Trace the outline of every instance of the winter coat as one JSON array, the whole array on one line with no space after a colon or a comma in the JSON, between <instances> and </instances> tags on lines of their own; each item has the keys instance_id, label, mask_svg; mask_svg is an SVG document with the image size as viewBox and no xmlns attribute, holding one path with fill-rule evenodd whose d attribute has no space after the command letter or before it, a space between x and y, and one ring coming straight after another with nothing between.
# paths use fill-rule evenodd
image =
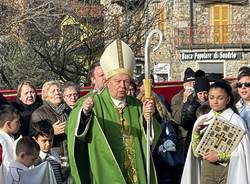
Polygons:
<instances>
[{"instance_id":1,"label":"winter coat","mask_svg":"<svg viewBox=\"0 0 250 184\"><path fill-rule=\"evenodd\" d=\"M22 136L26 136L29 135L29 130L31 118L32 113L38 108L42 105L42 101L40 97L38 96L37 95L36 100L33 104L29 105L24 104L19 98L16 98L16 101L11 104L19 111L20 115L20 122L21 124L20 129L20 133Z\"/></svg>"},{"instance_id":2,"label":"winter coat","mask_svg":"<svg viewBox=\"0 0 250 184\"><path fill-rule=\"evenodd\" d=\"M9 104L5 97L4 98L3 94L0 93L0 105Z\"/></svg>"},{"instance_id":3,"label":"winter coat","mask_svg":"<svg viewBox=\"0 0 250 184\"><path fill-rule=\"evenodd\" d=\"M62 121L60 122L66 121L67 115L65 111L66 107L64 104L64 106L61 110L61 112L56 112L48 103L44 101L42 106L41 106L32 113L31 124L30 126L32 126L32 124L40 121L45 120L49 122L53 125L55 123L59 120ZM63 134L55 135L54 138L53 146L51 147L60 147L61 149L59 153L60 155L64 155L65 153L65 149L63 145L63 142L66 142L66 136L63 132ZM31 130L32 132L32 128L30 128Z\"/></svg>"},{"instance_id":4,"label":"winter coat","mask_svg":"<svg viewBox=\"0 0 250 184\"><path fill-rule=\"evenodd\" d=\"M183 98L184 90L182 90L174 96L171 101L171 104L172 116L175 122L178 126L177 139L177 146L181 148L181 150L184 146L185 139L187 132L184 128L180 126L181 122L181 110L183 106Z\"/></svg>"},{"instance_id":5,"label":"winter coat","mask_svg":"<svg viewBox=\"0 0 250 184\"><path fill-rule=\"evenodd\" d=\"M193 98L188 98L187 102L184 103L182 108L181 111L181 125L186 131L187 129L187 135L185 141L185 149L184 147L185 153L187 153L191 139L193 126L197 118L196 117L196 112L197 108L201 105L197 100L195 97L191 97Z\"/></svg>"}]
</instances>

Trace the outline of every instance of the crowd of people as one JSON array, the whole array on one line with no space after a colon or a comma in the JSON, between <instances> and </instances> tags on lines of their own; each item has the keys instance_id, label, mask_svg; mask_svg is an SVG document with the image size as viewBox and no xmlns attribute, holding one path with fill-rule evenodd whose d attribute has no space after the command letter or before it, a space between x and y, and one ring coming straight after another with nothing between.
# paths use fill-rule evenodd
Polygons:
<instances>
[{"instance_id":1,"label":"crowd of people","mask_svg":"<svg viewBox=\"0 0 250 184\"><path fill-rule=\"evenodd\" d=\"M11 184L32 181L39 183L109 183L146 184L149 179L151 184L223 184L250 183L250 145L249 138L250 116L250 67L240 67L236 82L231 84L225 80L209 81L205 72L201 70L193 71L190 67L185 70L183 80L183 89L172 98L169 104L162 95L153 92L151 98L146 98L143 84L144 74L137 79L133 79L133 70L135 62L134 53L128 45L120 40L115 40L105 50L101 57L100 62L93 65L90 69L89 75L93 88L89 93L80 98L80 86L71 81L62 85L56 81L48 81L43 84L40 97L30 81L25 81L18 85L16 102L8 102L1 94L0 101L0 171L1 183ZM211 121L214 117L219 117L236 126L246 133L231 152L226 151L218 152L214 150L208 150L205 155L200 155L197 151L197 147ZM146 121L150 117L152 121L151 132L154 132L154 138L151 142L152 157L150 161L150 178L146 178L146 135L145 131L147 127ZM152 87L155 85L152 77Z\"/></svg>"}]
</instances>

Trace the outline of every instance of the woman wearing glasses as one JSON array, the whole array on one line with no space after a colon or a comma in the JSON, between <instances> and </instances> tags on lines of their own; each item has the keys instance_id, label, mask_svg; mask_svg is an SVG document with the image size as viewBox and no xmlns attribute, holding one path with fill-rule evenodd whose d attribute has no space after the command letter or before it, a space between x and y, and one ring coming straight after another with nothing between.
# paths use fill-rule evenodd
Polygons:
<instances>
[{"instance_id":1,"label":"woman wearing glasses","mask_svg":"<svg viewBox=\"0 0 250 184\"><path fill-rule=\"evenodd\" d=\"M67 110L68 112L67 111L68 115L75 105L80 95L80 89L79 85L78 85L73 82L69 81L67 82L66 82L62 88L63 92L63 99L67 106Z\"/></svg>"},{"instance_id":2,"label":"woman wearing glasses","mask_svg":"<svg viewBox=\"0 0 250 184\"><path fill-rule=\"evenodd\" d=\"M240 99L236 104L236 107L242 118L245 121L248 131L250 130L250 68L248 69L246 69L239 73L238 78L237 76L238 82L236 83L238 90L238 94L239 94L241 98Z\"/></svg>"},{"instance_id":3,"label":"woman wearing glasses","mask_svg":"<svg viewBox=\"0 0 250 184\"><path fill-rule=\"evenodd\" d=\"M20 134L23 136L27 136L29 133L29 126L32 113L39 107L42 105L42 101L40 97L38 96L35 88L30 81L25 81L21 83L20 83L17 88L17 96L16 101L11 104L20 112L20 121L21 125L20 130Z\"/></svg>"}]
</instances>

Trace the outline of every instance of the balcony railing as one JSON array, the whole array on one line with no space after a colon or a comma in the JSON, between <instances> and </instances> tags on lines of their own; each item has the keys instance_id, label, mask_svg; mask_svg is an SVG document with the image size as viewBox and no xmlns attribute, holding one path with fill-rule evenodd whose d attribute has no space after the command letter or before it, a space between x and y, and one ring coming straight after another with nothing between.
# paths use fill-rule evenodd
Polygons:
<instances>
[{"instance_id":1,"label":"balcony railing","mask_svg":"<svg viewBox=\"0 0 250 184\"><path fill-rule=\"evenodd\" d=\"M248 24L232 24L228 25L208 26L191 27L181 28L175 28L174 33L175 47L191 47L189 48L198 47L196 48L203 47L241 47L250 46L250 25Z\"/></svg>"},{"instance_id":2,"label":"balcony railing","mask_svg":"<svg viewBox=\"0 0 250 184\"><path fill-rule=\"evenodd\" d=\"M248 0L196 0L193 2L204 4L219 3L223 3L236 4L240 5L248 3Z\"/></svg>"}]
</instances>

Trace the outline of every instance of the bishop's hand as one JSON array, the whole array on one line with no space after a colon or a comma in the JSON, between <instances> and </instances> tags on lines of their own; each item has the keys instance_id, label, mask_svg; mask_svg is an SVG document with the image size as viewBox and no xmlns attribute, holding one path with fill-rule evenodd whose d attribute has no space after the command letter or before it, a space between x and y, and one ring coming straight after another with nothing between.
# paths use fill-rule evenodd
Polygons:
<instances>
[{"instance_id":1,"label":"bishop's hand","mask_svg":"<svg viewBox=\"0 0 250 184\"><path fill-rule=\"evenodd\" d=\"M146 99L143 103L143 114L145 119L148 120L149 120L152 115L154 114L155 110L155 108L154 103L152 99Z\"/></svg>"},{"instance_id":2,"label":"bishop's hand","mask_svg":"<svg viewBox=\"0 0 250 184\"><path fill-rule=\"evenodd\" d=\"M89 115L90 112L94 105L94 102L92 97L88 97L83 103L83 109L82 110L85 115Z\"/></svg>"}]
</instances>

